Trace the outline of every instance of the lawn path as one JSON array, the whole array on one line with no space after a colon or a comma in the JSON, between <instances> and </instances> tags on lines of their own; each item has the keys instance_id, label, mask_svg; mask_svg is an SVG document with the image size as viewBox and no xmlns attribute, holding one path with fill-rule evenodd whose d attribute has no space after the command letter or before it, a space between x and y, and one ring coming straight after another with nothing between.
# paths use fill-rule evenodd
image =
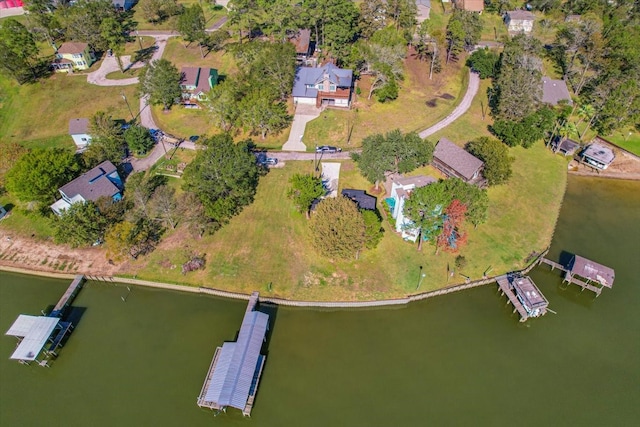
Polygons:
<instances>
[{"instance_id":1,"label":"lawn path","mask_svg":"<svg viewBox=\"0 0 640 427\"><path fill-rule=\"evenodd\" d=\"M470 71L469 80L467 90L461 102L449 115L439 122L419 133L419 136L424 139L448 126L463 115L470 107L473 99L478 91L480 83L480 79L478 74Z\"/></svg>"}]
</instances>

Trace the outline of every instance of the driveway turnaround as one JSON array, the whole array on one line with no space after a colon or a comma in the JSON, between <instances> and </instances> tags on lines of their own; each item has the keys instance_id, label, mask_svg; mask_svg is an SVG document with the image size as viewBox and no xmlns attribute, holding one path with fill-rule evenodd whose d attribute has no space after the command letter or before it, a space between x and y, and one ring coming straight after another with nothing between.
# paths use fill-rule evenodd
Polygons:
<instances>
[{"instance_id":1,"label":"driveway turnaround","mask_svg":"<svg viewBox=\"0 0 640 427\"><path fill-rule=\"evenodd\" d=\"M341 163L333 162L322 162L322 180L324 185L328 192L327 197L337 197L338 184L339 180L340 169Z\"/></svg>"},{"instance_id":2,"label":"driveway turnaround","mask_svg":"<svg viewBox=\"0 0 640 427\"><path fill-rule=\"evenodd\" d=\"M297 104L294 117L288 141L283 145L282 150L287 151L306 151L306 145L302 142L305 129L308 122L318 117L321 113L321 109L314 107L316 106Z\"/></svg>"},{"instance_id":3,"label":"driveway turnaround","mask_svg":"<svg viewBox=\"0 0 640 427\"><path fill-rule=\"evenodd\" d=\"M461 102L449 115L439 122L427 129L419 133L419 136L424 139L448 126L460 117L470 108L472 101L479 89L480 79L478 74L470 71L468 86L467 90Z\"/></svg>"}]
</instances>

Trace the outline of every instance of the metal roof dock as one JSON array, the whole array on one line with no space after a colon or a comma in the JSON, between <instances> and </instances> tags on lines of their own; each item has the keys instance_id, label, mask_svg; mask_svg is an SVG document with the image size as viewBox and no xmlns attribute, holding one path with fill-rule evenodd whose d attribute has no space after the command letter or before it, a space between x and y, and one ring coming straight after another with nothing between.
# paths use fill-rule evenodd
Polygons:
<instances>
[{"instance_id":1,"label":"metal roof dock","mask_svg":"<svg viewBox=\"0 0 640 427\"><path fill-rule=\"evenodd\" d=\"M223 410L229 406L240 409L246 417L250 415L258 385L266 357L260 353L268 328L269 318L267 314L255 311L258 301L259 292L253 292L250 298L240 330L237 342L226 342L216 350L200 394L197 400L198 406L215 410Z\"/></svg>"}]
</instances>

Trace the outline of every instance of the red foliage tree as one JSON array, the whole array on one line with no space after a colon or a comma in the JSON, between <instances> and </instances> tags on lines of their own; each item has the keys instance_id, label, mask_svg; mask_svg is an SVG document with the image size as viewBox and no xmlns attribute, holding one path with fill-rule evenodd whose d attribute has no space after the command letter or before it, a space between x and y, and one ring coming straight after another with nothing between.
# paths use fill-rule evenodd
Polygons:
<instances>
[{"instance_id":1,"label":"red foliage tree","mask_svg":"<svg viewBox=\"0 0 640 427\"><path fill-rule=\"evenodd\" d=\"M443 216L443 227L442 231L438 237L436 243L437 250L442 247L445 251L455 253L467 242L467 233L462 230L462 225L465 220L465 215L467 211L467 205L456 199L454 199L445 210Z\"/></svg>"}]
</instances>

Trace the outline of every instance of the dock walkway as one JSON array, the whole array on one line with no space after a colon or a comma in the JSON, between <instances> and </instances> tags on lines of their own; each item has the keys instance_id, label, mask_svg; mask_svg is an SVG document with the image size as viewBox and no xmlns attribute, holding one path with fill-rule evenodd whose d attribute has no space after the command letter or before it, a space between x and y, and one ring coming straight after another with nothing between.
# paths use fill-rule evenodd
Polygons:
<instances>
[{"instance_id":1,"label":"dock walkway","mask_svg":"<svg viewBox=\"0 0 640 427\"><path fill-rule=\"evenodd\" d=\"M77 295L82 286L84 279L84 275L77 275L72 282L49 315L49 317L62 317L64 310L70 305L73 300Z\"/></svg>"},{"instance_id":2,"label":"dock walkway","mask_svg":"<svg viewBox=\"0 0 640 427\"><path fill-rule=\"evenodd\" d=\"M529 317L527 312L524 307L518 299L513 291L513 288L507 276L503 275L496 278L498 285L502 295L506 295L508 299L508 303L511 303L514 307L513 313L518 311L520 318L520 322L525 322Z\"/></svg>"}]
</instances>

